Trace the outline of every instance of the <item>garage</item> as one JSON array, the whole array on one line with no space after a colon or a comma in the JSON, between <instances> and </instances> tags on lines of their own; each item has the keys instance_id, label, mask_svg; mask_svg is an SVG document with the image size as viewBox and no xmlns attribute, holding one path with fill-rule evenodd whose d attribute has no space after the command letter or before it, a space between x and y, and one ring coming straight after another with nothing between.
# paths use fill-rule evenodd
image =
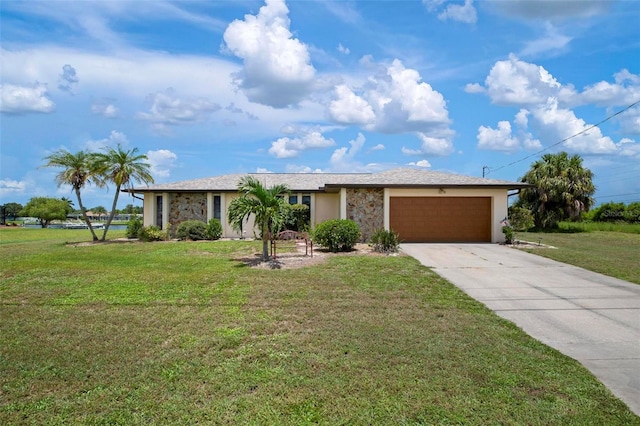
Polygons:
<instances>
[{"instance_id":1,"label":"garage","mask_svg":"<svg viewBox=\"0 0 640 426\"><path fill-rule=\"evenodd\" d=\"M389 225L391 229L398 233L402 242L491 242L491 197L390 197Z\"/></svg>"}]
</instances>

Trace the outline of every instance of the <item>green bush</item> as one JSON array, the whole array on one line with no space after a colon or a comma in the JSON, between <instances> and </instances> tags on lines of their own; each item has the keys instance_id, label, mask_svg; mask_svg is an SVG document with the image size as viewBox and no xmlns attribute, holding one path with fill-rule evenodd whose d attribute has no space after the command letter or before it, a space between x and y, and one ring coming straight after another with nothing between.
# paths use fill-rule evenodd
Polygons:
<instances>
[{"instance_id":1,"label":"green bush","mask_svg":"<svg viewBox=\"0 0 640 426\"><path fill-rule=\"evenodd\" d=\"M126 233L127 238L138 238L140 230L143 228L143 220L138 217L132 217L128 222L127 224Z\"/></svg>"},{"instance_id":2,"label":"green bush","mask_svg":"<svg viewBox=\"0 0 640 426\"><path fill-rule=\"evenodd\" d=\"M534 227L534 218L530 210L522 207L512 206L508 209L509 222L515 231L526 231Z\"/></svg>"},{"instance_id":3,"label":"green bush","mask_svg":"<svg viewBox=\"0 0 640 426\"><path fill-rule=\"evenodd\" d=\"M176 233L177 238L182 240L186 240L186 239L195 241L198 240L207 240L207 225L203 221L197 220L188 220L183 222L178 225Z\"/></svg>"},{"instance_id":4,"label":"green bush","mask_svg":"<svg viewBox=\"0 0 640 426\"><path fill-rule=\"evenodd\" d=\"M213 218L209 220L206 229L206 233L207 239L213 240L217 240L221 238L223 230L220 220Z\"/></svg>"},{"instance_id":5,"label":"green bush","mask_svg":"<svg viewBox=\"0 0 640 426\"><path fill-rule=\"evenodd\" d=\"M339 219L332 219L318 224L314 232L314 241L332 252L345 251L351 250L362 235L358 226L353 220Z\"/></svg>"},{"instance_id":6,"label":"green bush","mask_svg":"<svg viewBox=\"0 0 640 426\"><path fill-rule=\"evenodd\" d=\"M386 230L381 228L375 231L371 238L371 244L374 251L384 253L393 253L398 252L400 242L398 234L391 230Z\"/></svg>"},{"instance_id":7,"label":"green bush","mask_svg":"<svg viewBox=\"0 0 640 426\"><path fill-rule=\"evenodd\" d=\"M147 242L158 241L163 241L168 239L168 233L162 230L158 226L153 225L146 227L142 227L138 233L138 238L143 241Z\"/></svg>"},{"instance_id":8,"label":"green bush","mask_svg":"<svg viewBox=\"0 0 640 426\"><path fill-rule=\"evenodd\" d=\"M514 244L515 234L514 230L511 226L507 225L502 227L502 232L505 236L505 243L508 244Z\"/></svg>"},{"instance_id":9,"label":"green bush","mask_svg":"<svg viewBox=\"0 0 640 426\"><path fill-rule=\"evenodd\" d=\"M617 221L624 221L625 219L626 207L624 203L609 202L602 205L595 209L593 213L592 219L599 222L610 221L616 222Z\"/></svg>"},{"instance_id":10,"label":"green bush","mask_svg":"<svg viewBox=\"0 0 640 426\"><path fill-rule=\"evenodd\" d=\"M308 206L303 204L295 204L290 206L290 208L284 223L284 229L288 230L292 230L302 232L309 230L310 216L310 211Z\"/></svg>"}]
</instances>

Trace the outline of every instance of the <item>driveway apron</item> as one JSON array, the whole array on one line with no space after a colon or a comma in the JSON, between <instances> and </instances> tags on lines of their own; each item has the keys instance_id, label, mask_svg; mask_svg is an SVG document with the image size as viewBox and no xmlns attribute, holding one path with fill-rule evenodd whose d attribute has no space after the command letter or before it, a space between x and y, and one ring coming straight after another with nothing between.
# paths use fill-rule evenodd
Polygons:
<instances>
[{"instance_id":1,"label":"driveway apron","mask_svg":"<svg viewBox=\"0 0 640 426\"><path fill-rule=\"evenodd\" d=\"M401 244L402 250L439 274L502 317L513 322L533 337L582 363L636 414L640 415L640 285L613 278L497 244L416 244Z\"/></svg>"}]
</instances>

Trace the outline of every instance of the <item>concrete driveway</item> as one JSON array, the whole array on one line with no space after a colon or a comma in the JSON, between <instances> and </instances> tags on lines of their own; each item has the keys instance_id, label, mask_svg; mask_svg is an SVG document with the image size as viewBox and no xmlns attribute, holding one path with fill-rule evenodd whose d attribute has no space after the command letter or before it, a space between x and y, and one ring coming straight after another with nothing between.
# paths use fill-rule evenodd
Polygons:
<instances>
[{"instance_id":1,"label":"concrete driveway","mask_svg":"<svg viewBox=\"0 0 640 426\"><path fill-rule=\"evenodd\" d=\"M630 283L497 244L401 244L402 250L436 272L504 318L512 321L533 337L582 363L634 412L640 416L640 285Z\"/></svg>"}]
</instances>

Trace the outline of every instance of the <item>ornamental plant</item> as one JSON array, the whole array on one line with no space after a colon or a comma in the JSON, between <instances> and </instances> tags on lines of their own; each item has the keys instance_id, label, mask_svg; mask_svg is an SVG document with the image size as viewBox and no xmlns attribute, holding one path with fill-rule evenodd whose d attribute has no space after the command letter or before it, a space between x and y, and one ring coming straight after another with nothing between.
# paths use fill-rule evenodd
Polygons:
<instances>
[{"instance_id":1,"label":"ornamental plant","mask_svg":"<svg viewBox=\"0 0 640 426\"><path fill-rule=\"evenodd\" d=\"M207 239L207 225L203 221L197 220L187 220L179 224L176 231L176 235L178 239L185 240L192 240L194 241Z\"/></svg>"},{"instance_id":2,"label":"ornamental plant","mask_svg":"<svg viewBox=\"0 0 640 426\"><path fill-rule=\"evenodd\" d=\"M209 220L206 229L206 233L207 239L213 240L217 240L221 238L222 234L222 226L220 220L213 218Z\"/></svg>"},{"instance_id":3,"label":"ornamental plant","mask_svg":"<svg viewBox=\"0 0 640 426\"><path fill-rule=\"evenodd\" d=\"M164 241L168 239L168 233L162 230L158 226L153 225L146 227L142 227L138 233L138 238L142 241L146 242L159 241Z\"/></svg>"},{"instance_id":4,"label":"ornamental plant","mask_svg":"<svg viewBox=\"0 0 640 426\"><path fill-rule=\"evenodd\" d=\"M370 245L372 246L374 251L382 253L394 253L398 252L400 242L398 234L392 230L386 230L381 228L376 230L372 236Z\"/></svg>"},{"instance_id":5,"label":"ornamental plant","mask_svg":"<svg viewBox=\"0 0 640 426\"><path fill-rule=\"evenodd\" d=\"M330 250L331 252L346 251L352 250L362 234L359 227L354 221L345 219L332 219L318 224L314 232L314 241Z\"/></svg>"},{"instance_id":6,"label":"ornamental plant","mask_svg":"<svg viewBox=\"0 0 640 426\"><path fill-rule=\"evenodd\" d=\"M140 231L143 227L143 221L138 217L133 217L128 221L127 225L126 234L127 238L138 238L139 233Z\"/></svg>"}]
</instances>

